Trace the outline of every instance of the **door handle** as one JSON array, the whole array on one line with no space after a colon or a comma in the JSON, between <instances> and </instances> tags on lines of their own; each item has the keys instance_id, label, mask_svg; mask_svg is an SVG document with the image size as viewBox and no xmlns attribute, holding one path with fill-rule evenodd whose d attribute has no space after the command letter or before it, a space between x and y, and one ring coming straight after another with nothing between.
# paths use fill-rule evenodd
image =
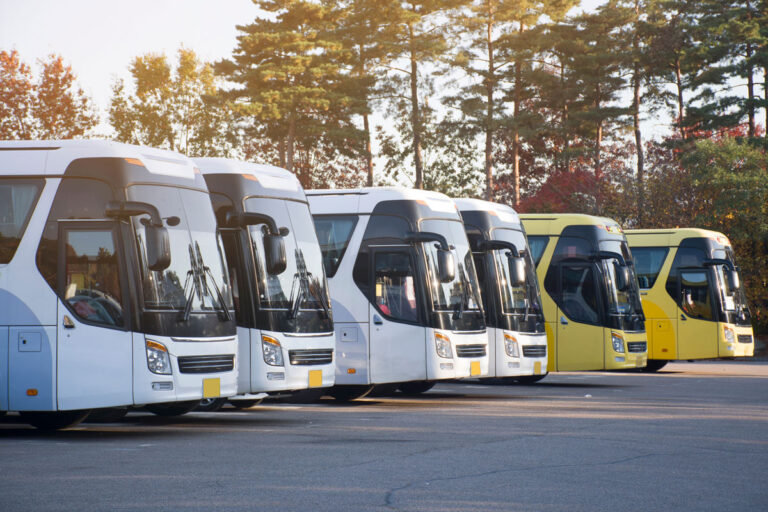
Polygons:
<instances>
[{"instance_id":1,"label":"door handle","mask_svg":"<svg viewBox=\"0 0 768 512\"><path fill-rule=\"evenodd\" d=\"M62 324L64 328L68 329L72 329L75 327L75 323L73 321L68 315L64 315L63 317Z\"/></svg>"},{"instance_id":2,"label":"door handle","mask_svg":"<svg viewBox=\"0 0 768 512\"><path fill-rule=\"evenodd\" d=\"M563 325L567 325L568 323L567 319L563 316L561 316L560 321L561 324Z\"/></svg>"},{"instance_id":3,"label":"door handle","mask_svg":"<svg viewBox=\"0 0 768 512\"><path fill-rule=\"evenodd\" d=\"M373 323L376 325L382 325L383 323L383 322L380 316L376 314L374 314L373 317Z\"/></svg>"}]
</instances>

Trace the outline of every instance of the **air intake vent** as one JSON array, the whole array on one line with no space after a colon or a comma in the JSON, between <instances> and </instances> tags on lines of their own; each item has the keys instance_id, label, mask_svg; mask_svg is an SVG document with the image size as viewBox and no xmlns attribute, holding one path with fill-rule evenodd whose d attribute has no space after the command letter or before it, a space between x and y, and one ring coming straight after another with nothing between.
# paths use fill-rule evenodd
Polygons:
<instances>
[{"instance_id":1,"label":"air intake vent","mask_svg":"<svg viewBox=\"0 0 768 512\"><path fill-rule=\"evenodd\" d=\"M486 345L482 344L478 344L474 345L456 345L457 353L458 357L468 358L477 357L482 357L486 355Z\"/></svg>"},{"instance_id":2,"label":"air intake vent","mask_svg":"<svg viewBox=\"0 0 768 512\"><path fill-rule=\"evenodd\" d=\"M547 353L546 349L547 349L546 345L535 345L533 346L523 346L522 348L524 357L533 357L531 358L545 357Z\"/></svg>"},{"instance_id":3,"label":"air intake vent","mask_svg":"<svg viewBox=\"0 0 768 512\"><path fill-rule=\"evenodd\" d=\"M289 357L291 365L322 365L331 363L333 360L333 349L309 349L305 350L289 350Z\"/></svg>"},{"instance_id":4,"label":"air intake vent","mask_svg":"<svg viewBox=\"0 0 768 512\"><path fill-rule=\"evenodd\" d=\"M234 367L234 355L208 355L206 356L187 356L178 358L179 369L181 373L218 373L232 371Z\"/></svg>"},{"instance_id":5,"label":"air intake vent","mask_svg":"<svg viewBox=\"0 0 768 512\"><path fill-rule=\"evenodd\" d=\"M738 342L741 343L752 343L753 341L753 336L751 335L738 335Z\"/></svg>"},{"instance_id":6,"label":"air intake vent","mask_svg":"<svg viewBox=\"0 0 768 512\"><path fill-rule=\"evenodd\" d=\"M646 342L627 342L627 348L628 352L633 353L640 353L648 351L646 347Z\"/></svg>"}]
</instances>

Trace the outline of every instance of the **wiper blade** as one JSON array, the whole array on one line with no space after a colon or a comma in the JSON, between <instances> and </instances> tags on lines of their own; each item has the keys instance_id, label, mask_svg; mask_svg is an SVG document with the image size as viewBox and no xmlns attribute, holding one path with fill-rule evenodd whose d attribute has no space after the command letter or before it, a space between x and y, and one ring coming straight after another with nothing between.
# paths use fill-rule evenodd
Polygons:
<instances>
[{"instance_id":1,"label":"wiper blade","mask_svg":"<svg viewBox=\"0 0 768 512\"><path fill-rule=\"evenodd\" d=\"M313 299L321 304L324 318L330 318L330 309L323 296L316 288L312 286L312 280L313 274L307 270L303 252L299 249L295 250L297 265L297 271L294 277L294 283L298 282L298 292L292 304L291 311L289 315L289 319L294 319L298 314L300 308L301 302L307 298L307 293Z\"/></svg>"},{"instance_id":2,"label":"wiper blade","mask_svg":"<svg viewBox=\"0 0 768 512\"><path fill-rule=\"evenodd\" d=\"M191 311L193 300L196 295L203 299L207 293L213 300L215 291L215 297L218 307L214 304L217 309L222 315L225 321L230 321L232 317L230 312L226 305L223 295L209 267L205 266L202 257L199 245L196 241L195 246L189 245L189 250L192 269L188 271L184 289L184 295L186 299L185 307L180 316L180 321L184 322L188 321ZM194 284L188 296L187 292L188 284L192 279Z\"/></svg>"}]
</instances>

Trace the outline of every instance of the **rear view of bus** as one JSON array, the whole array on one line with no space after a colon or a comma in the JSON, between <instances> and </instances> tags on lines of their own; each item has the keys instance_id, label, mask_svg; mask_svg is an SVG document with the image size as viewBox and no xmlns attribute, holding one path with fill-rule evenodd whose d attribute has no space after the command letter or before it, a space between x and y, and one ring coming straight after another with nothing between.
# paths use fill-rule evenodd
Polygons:
<instances>
[{"instance_id":1,"label":"rear view of bus","mask_svg":"<svg viewBox=\"0 0 768 512\"><path fill-rule=\"evenodd\" d=\"M195 159L196 165L202 170L210 192L228 262L238 321L239 349L238 394L302 390L309 388L327 388L334 384L333 353L335 342L328 290L319 246L304 191L293 173L276 167L218 158ZM248 404L240 400L230 400L235 405Z\"/></svg>"},{"instance_id":2,"label":"rear view of bus","mask_svg":"<svg viewBox=\"0 0 768 512\"><path fill-rule=\"evenodd\" d=\"M547 344L540 296L534 264L522 225L516 212L508 206L474 199L456 199L472 250L485 310L488 329L490 362L489 377L509 377L518 382L528 383L537 381L547 375Z\"/></svg>"},{"instance_id":3,"label":"rear view of bus","mask_svg":"<svg viewBox=\"0 0 768 512\"><path fill-rule=\"evenodd\" d=\"M642 297L643 308L647 317L649 351L648 371L655 371L661 368L670 360L683 360L753 356L754 345L750 314L730 242L723 233L693 228L630 230L625 232L635 260Z\"/></svg>"},{"instance_id":4,"label":"rear view of bus","mask_svg":"<svg viewBox=\"0 0 768 512\"><path fill-rule=\"evenodd\" d=\"M307 191L332 296L337 336L336 385L330 393L338 399L351 399L364 396L373 386L398 383L404 393L419 393L430 389L437 380L487 375L488 371L487 337L472 255L458 211L450 198L438 193L396 188L365 188L353 190Z\"/></svg>"},{"instance_id":5,"label":"rear view of bus","mask_svg":"<svg viewBox=\"0 0 768 512\"><path fill-rule=\"evenodd\" d=\"M521 214L537 270L540 285L548 340L550 371L570 371L635 368L645 366L647 358L645 325L633 258L621 229L613 219L575 214Z\"/></svg>"},{"instance_id":6,"label":"rear view of bus","mask_svg":"<svg viewBox=\"0 0 768 512\"><path fill-rule=\"evenodd\" d=\"M223 257L216 236L216 224L204 182L188 158L176 153L101 141L21 141L0 143L0 354L0 410L19 411L31 423L44 428L61 428L81 420L89 409L148 404L159 414L181 414L204 398L234 395L236 391L236 327Z\"/></svg>"}]
</instances>

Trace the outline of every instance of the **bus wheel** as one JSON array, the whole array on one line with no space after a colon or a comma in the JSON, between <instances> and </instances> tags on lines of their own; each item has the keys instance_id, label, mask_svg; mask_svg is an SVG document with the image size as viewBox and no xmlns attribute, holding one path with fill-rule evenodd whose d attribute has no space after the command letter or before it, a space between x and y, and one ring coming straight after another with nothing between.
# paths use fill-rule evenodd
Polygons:
<instances>
[{"instance_id":1,"label":"bus wheel","mask_svg":"<svg viewBox=\"0 0 768 512\"><path fill-rule=\"evenodd\" d=\"M341 385L329 388L325 393L340 401L350 401L362 398L366 396L370 393L374 386L370 385Z\"/></svg>"},{"instance_id":2,"label":"bus wheel","mask_svg":"<svg viewBox=\"0 0 768 512\"><path fill-rule=\"evenodd\" d=\"M518 384L527 385L533 384L538 382L544 378L549 374L547 373L539 375L528 375L524 376L514 377L514 379Z\"/></svg>"},{"instance_id":3,"label":"bus wheel","mask_svg":"<svg viewBox=\"0 0 768 512\"><path fill-rule=\"evenodd\" d=\"M257 405L261 403L264 399L246 399L244 400L228 400L229 404L238 409L244 409L252 407Z\"/></svg>"},{"instance_id":4,"label":"bus wheel","mask_svg":"<svg viewBox=\"0 0 768 512\"><path fill-rule=\"evenodd\" d=\"M128 407L116 408L102 408L93 410L84 421L88 423L110 423L119 421L127 415Z\"/></svg>"},{"instance_id":5,"label":"bus wheel","mask_svg":"<svg viewBox=\"0 0 768 512\"><path fill-rule=\"evenodd\" d=\"M191 411L200 404L200 401L193 401L175 402L167 403L149 404L145 406L147 410L159 416L170 417L183 415Z\"/></svg>"},{"instance_id":6,"label":"bus wheel","mask_svg":"<svg viewBox=\"0 0 768 512\"><path fill-rule=\"evenodd\" d=\"M194 410L197 411L210 412L214 412L219 410L225 404L227 400L224 398L207 398L201 400Z\"/></svg>"},{"instance_id":7,"label":"bus wheel","mask_svg":"<svg viewBox=\"0 0 768 512\"><path fill-rule=\"evenodd\" d=\"M370 397L391 397L398 389L401 383L391 383L389 384L378 384L374 385L373 390L367 395Z\"/></svg>"},{"instance_id":8,"label":"bus wheel","mask_svg":"<svg viewBox=\"0 0 768 512\"><path fill-rule=\"evenodd\" d=\"M62 411L52 412L46 411L21 411L20 415L23 420L40 430L49 431L64 429L75 426L85 419L91 410L75 410L73 411Z\"/></svg>"},{"instance_id":9,"label":"bus wheel","mask_svg":"<svg viewBox=\"0 0 768 512\"><path fill-rule=\"evenodd\" d=\"M654 360L648 359L646 365L641 371L651 373L656 372L665 366L669 361L665 360Z\"/></svg>"},{"instance_id":10,"label":"bus wheel","mask_svg":"<svg viewBox=\"0 0 768 512\"><path fill-rule=\"evenodd\" d=\"M435 382L425 381L417 381L413 382L406 382L401 384L399 388L402 393L406 395L413 396L421 394L431 389L435 386Z\"/></svg>"}]
</instances>

